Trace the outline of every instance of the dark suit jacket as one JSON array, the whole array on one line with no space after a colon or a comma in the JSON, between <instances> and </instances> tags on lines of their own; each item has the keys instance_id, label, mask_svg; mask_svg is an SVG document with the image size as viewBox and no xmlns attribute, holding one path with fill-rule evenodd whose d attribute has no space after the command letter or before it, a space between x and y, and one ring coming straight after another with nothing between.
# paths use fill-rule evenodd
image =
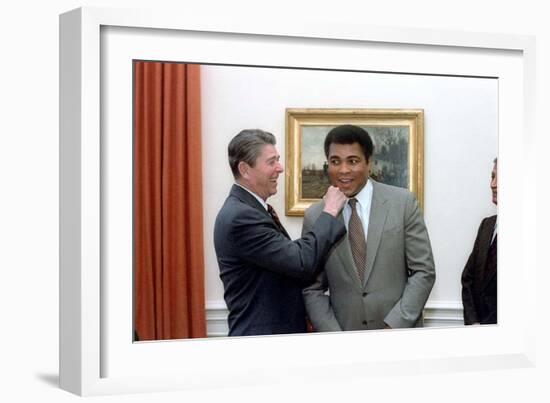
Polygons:
<instances>
[{"instance_id":1,"label":"dark suit jacket","mask_svg":"<svg viewBox=\"0 0 550 403\"><path fill-rule=\"evenodd\" d=\"M489 324L497 323L497 271L487 272L487 259L497 216L495 215L484 219L481 223L473 248L462 274L462 296L464 312L464 324L469 325L474 323Z\"/></svg>"},{"instance_id":2,"label":"dark suit jacket","mask_svg":"<svg viewBox=\"0 0 550 403\"><path fill-rule=\"evenodd\" d=\"M302 289L306 282L312 280L317 268L321 266L333 244L347 232L343 223L327 213L321 214L311 231L296 241L292 241L285 232L280 231L267 211L250 193L235 184L216 219L214 230L214 241L220 272L220 276L224 286L224 298L229 310L229 336L248 335L299 333L306 331L305 310L302 298Z\"/></svg>"}]
</instances>

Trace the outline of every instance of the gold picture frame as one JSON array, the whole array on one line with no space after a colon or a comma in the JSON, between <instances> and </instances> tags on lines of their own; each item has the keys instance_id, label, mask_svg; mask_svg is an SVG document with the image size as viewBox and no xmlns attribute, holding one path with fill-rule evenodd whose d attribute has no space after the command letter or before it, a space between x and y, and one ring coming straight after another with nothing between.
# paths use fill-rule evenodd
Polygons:
<instances>
[{"instance_id":1,"label":"gold picture frame","mask_svg":"<svg viewBox=\"0 0 550 403\"><path fill-rule=\"evenodd\" d=\"M303 216L306 209L321 198L328 185L328 178L326 174L326 161L323 144L326 134L333 127L344 124L351 124L363 127L368 131L375 145L371 169L371 176L381 182L406 188L415 194L421 209L423 209L424 152L424 109L307 109L287 108L285 113L286 129L286 196L285 215L290 216Z\"/></svg>"}]
</instances>

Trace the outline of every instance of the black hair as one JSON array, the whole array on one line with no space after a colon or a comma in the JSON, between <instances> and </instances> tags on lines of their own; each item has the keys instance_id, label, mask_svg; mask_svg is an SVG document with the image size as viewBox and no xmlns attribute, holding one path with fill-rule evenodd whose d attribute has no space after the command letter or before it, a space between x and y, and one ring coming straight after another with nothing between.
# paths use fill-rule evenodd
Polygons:
<instances>
[{"instance_id":1,"label":"black hair","mask_svg":"<svg viewBox=\"0 0 550 403\"><path fill-rule=\"evenodd\" d=\"M374 151L374 146L371 138L367 131L359 126L351 125L341 125L330 130L325 139L324 146L325 154L328 160L329 154L329 149L331 144L350 144L357 143L361 146L366 162L369 162L370 158Z\"/></svg>"}]
</instances>

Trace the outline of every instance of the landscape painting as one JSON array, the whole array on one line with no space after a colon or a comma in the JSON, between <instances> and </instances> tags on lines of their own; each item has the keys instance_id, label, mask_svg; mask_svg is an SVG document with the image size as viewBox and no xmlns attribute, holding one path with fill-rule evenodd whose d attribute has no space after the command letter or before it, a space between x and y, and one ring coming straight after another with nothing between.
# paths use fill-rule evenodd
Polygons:
<instances>
[{"instance_id":1,"label":"landscape painting","mask_svg":"<svg viewBox=\"0 0 550 403\"><path fill-rule=\"evenodd\" d=\"M361 127L368 132L374 142L374 152L370 162L370 176L376 181L391 185L408 189L415 194L421 206L423 201L423 110L419 109L410 110L396 109L287 109L286 114L287 131L286 138L286 214L290 216L302 216L307 207L322 198L329 184L327 172L328 164L324 149L324 140L330 129L343 124L353 124Z\"/></svg>"}]
</instances>

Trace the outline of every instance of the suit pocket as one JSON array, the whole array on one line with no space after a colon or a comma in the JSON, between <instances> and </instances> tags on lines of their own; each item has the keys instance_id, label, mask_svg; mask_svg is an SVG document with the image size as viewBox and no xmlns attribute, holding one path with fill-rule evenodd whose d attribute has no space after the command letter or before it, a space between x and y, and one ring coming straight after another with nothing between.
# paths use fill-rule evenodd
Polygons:
<instances>
[{"instance_id":1,"label":"suit pocket","mask_svg":"<svg viewBox=\"0 0 550 403\"><path fill-rule=\"evenodd\" d=\"M383 234L402 234L403 232L403 227L399 225L396 225L389 228L383 230Z\"/></svg>"},{"instance_id":2,"label":"suit pocket","mask_svg":"<svg viewBox=\"0 0 550 403\"><path fill-rule=\"evenodd\" d=\"M381 235L381 240L383 245L391 245L393 248L400 244L404 238L404 232L402 227L393 227L383 231Z\"/></svg>"}]
</instances>

